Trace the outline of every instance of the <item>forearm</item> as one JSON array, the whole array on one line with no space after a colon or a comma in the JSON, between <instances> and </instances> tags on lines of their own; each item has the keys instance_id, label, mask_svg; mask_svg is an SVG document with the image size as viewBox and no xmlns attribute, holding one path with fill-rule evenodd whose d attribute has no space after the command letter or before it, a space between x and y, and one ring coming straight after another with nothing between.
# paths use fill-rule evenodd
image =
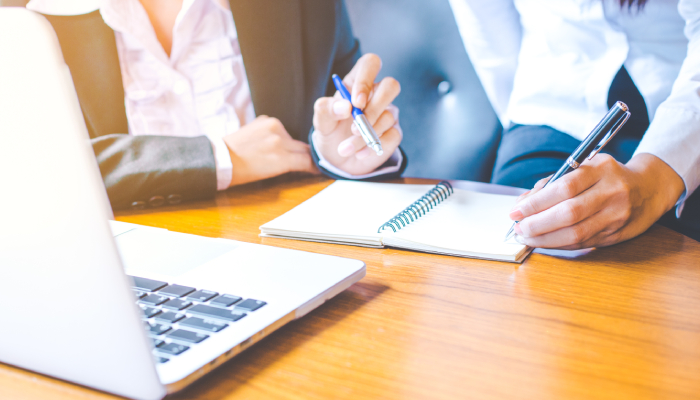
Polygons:
<instances>
[{"instance_id":1,"label":"forearm","mask_svg":"<svg viewBox=\"0 0 700 400\"><path fill-rule=\"evenodd\" d=\"M637 149L635 155L646 153L654 155L671 167L683 181L685 188L681 196L675 200L680 203L693 193L700 185L700 22L700 3L693 1L681 0L679 4L679 10L686 23L685 33L689 41L687 54L669 96L657 109L649 127Z\"/></svg>"},{"instance_id":2,"label":"forearm","mask_svg":"<svg viewBox=\"0 0 700 400\"><path fill-rule=\"evenodd\" d=\"M122 134L112 134L93 139L92 144L113 209L121 209L131 207L138 208L198 199L211 198L216 191L216 171L211 142L205 136L192 138L157 136L134 136Z\"/></svg>"}]
</instances>

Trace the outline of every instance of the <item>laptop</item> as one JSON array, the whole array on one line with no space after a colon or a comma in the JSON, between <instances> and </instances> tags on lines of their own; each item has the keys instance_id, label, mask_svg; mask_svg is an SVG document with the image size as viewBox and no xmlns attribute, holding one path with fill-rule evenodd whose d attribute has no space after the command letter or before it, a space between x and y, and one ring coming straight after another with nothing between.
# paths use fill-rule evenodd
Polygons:
<instances>
[{"instance_id":1,"label":"laptop","mask_svg":"<svg viewBox=\"0 0 700 400\"><path fill-rule=\"evenodd\" d=\"M0 362L126 397L138 399L159 399L168 394L178 391L290 321L303 316L362 278L367 273L362 261L214 238L208 238L112 221L110 206L90 142L73 84L53 29L44 18L23 8L0 8L0 317Z\"/></svg>"}]
</instances>

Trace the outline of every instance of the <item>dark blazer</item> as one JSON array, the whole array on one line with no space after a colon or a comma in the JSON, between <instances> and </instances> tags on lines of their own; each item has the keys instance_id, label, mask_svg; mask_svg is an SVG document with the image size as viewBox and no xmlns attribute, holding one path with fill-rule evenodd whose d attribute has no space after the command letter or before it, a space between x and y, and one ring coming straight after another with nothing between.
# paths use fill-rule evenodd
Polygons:
<instances>
[{"instance_id":1,"label":"dark blazer","mask_svg":"<svg viewBox=\"0 0 700 400\"><path fill-rule=\"evenodd\" d=\"M89 14L74 16L46 16L56 31L66 62L70 69L86 123L113 209L155 207L165 204L212 197L216 191L215 161L210 142L205 136L191 138L129 135L124 102L124 93L114 33L103 21L98 10ZM343 0L230 0L255 111L259 115L268 115L278 118L295 140L307 141L312 126L313 104L317 98L330 95L335 91L330 78L331 73L346 75L361 55L358 41L354 37ZM399 173L383 176L389 178L399 176L406 164L406 157ZM337 177L324 170L330 177Z\"/></svg>"}]
</instances>

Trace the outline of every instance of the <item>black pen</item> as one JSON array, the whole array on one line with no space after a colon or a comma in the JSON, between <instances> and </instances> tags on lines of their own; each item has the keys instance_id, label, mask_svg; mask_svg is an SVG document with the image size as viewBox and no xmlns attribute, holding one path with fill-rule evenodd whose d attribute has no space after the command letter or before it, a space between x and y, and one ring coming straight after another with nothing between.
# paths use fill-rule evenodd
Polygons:
<instances>
[{"instance_id":1,"label":"black pen","mask_svg":"<svg viewBox=\"0 0 700 400\"><path fill-rule=\"evenodd\" d=\"M575 170L583 163L586 158L591 159L612 139L619 130L627 121L630 115L627 105L621 101L617 101L604 117L586 138L581 143L561 167L544 186L543 188L552 183L566 174ZM513 236L515 226L520 221L515 221L507 233L504 241L508 241Z\"/></svg>"}]
</instances>

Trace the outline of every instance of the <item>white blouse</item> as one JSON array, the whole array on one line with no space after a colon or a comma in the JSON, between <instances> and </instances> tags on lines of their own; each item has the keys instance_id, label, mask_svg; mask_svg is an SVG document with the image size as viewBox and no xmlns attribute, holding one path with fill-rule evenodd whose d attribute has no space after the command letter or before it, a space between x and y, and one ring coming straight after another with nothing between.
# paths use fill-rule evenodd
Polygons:
<instances>
[{"instance_id":1,"label":"white blouse","mask_svg":"<svg viewBox=\"0 0 700 400\"><path fill-rule=\"evenodd\" d=\"M216 166L217 189L227 190L232 178L232 164L229 152L223 138L255 119L254 107L232 15L227 0L184 0L173 29L173 39L170 57L166 54L156 36L146 11L138 0L31 0L26 8L46 14L59 15L77 15L99 10L105 22L115 33L125 95L125 102L130 134L190 137L206 135L212 143ZM400 168L403 159L398 149L385 166L365 175L353 176L333 166L319 153L320 165L340 176L347 178L364 178L394 172ZM398 109L390 107L393 112L398 118Z\"/></svg>"},{"instance_id":2,"label":"white blouse","mask_svg":"<svg viewBox=\"0 0 700 400\"><path fill-rule=\"evenodd\" d=\"M465 47L488 96L504 126L510 123L551 126L580 140L587 135L607 111L607 97L610 86L618 70L624 65L644 98L649 115L650 126L635 153L647 153L655 155L672 167L684 180L686 191L679 200L679 204L700 185L700 0L649 0L641 10L621 8L618 0L450 0Z\"/></svg>"}]
</instances>

